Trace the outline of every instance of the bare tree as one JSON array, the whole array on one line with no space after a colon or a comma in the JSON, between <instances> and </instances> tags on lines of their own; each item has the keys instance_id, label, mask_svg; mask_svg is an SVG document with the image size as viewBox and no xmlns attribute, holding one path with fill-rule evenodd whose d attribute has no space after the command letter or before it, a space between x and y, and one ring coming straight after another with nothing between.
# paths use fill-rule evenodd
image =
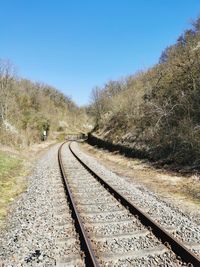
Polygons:
<instances>
[{"instance_id":1,"label":"bare tree","mask_svg":"<svg viewBox=\"0 0 200 267\"><path fill-rule=\"evenodd\" d=\"M96 87L92 89L91 95L91 99L93 107L93 112L95 117L96 123L97 125L99 121L100 120L102 111L101 94L101 89L98 87Z\"/></svg>"},{"instance_id":2,"label":"bare tree","mask_svg":"<svg viewBox=\"0 0 200 267\"><path fill-rule=\"evenodd\" d=\"M9 98L12 93L13 84L15 75L15 71L14 67L10 61L8 60L1 60L0 58L0 121L1 123L5 121L7 117L9 105Z\"/></svg>"}]
</instances>

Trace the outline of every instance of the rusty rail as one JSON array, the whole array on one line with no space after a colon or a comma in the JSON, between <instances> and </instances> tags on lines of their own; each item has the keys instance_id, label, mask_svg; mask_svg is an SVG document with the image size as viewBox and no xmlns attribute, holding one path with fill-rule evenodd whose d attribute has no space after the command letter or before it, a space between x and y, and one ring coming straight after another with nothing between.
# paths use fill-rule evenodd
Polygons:
<instances>
[{"instance_id":1,"label":"rusty rail","mask_svg":"<svg viewBox=\"0 0 200 267\"><path fill-rule=\"evenodd\" d=\"M75 222L76 231L78 232L80 239L81 247L85 254L85 260L86 266L91 267L97 267L99 266L96 258L92 249L91 243L87 236L86 232L85 232L83 224L77 210L69 185L67 181L67 176L63 165L61 153L62 147L66 142L64 142L60 147L58 151L58 160L64 185L67 195L71 210L72 210L72 216Z\"/></svg>"},{"instance_id":2,"label":"rusty rail","mask_svg":"<svg viewBox=\"0 0 200 267\"><path fill-rule=\"evenodd\" d=\"M172 251L178 256L185 262L195 267L199 267L200 265L200 259L181 242L175 238L170 234L162 227L157 223L152 220L146 213L141 210L135 205L128 200L128 199L123 196L101 177L94 171L83 162L75 153L72 149L70 143L69 148L70 150L77 160L92 174L94 178L102 184L109 192L113 194L113 195L124 207L129 209L129 210L133 215L137 215L140 220L142 224L148 227L151 227L152 231L157 238L160 239L166 246L166 244L170 246Z\"/></svg>"}]
</instances>

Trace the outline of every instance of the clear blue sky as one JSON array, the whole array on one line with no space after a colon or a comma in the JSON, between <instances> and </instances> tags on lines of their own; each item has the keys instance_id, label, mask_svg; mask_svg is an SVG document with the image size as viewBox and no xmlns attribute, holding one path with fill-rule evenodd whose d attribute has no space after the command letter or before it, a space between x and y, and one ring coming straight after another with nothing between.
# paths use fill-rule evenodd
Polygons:
<instances>
[{"instance_id":1,"label":"clear blue sky","mask_svg":"<svg viewBox=\"0 0 200 267\"><path fill-rule=\"evenodd\" d=\"M89 103L89 96L92 88L97 85L102 85L110 79L117 79L153 65L157 62L161 53L168 45L173 44L181 33L190 26L191 22L200 14L200 0L195 0L0 0L0 58L8 58L17 66L18 75L36 81L42 81L56 87L81 105Z\"/></svg>"}]
</instances>

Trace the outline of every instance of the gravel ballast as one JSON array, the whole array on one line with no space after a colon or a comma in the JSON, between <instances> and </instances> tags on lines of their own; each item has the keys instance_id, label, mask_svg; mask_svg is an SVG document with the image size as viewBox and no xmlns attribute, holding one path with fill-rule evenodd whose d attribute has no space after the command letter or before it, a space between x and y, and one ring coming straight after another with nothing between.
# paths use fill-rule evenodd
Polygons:
<instances>
[{"instance_id":1,"label":"gravel ballast","mask_svg":"<svg viewBox=\"0 0 200 267\"><path fill-rule=\"evenodd\" d=\"M28 177L28 186L26 191L17 200L11 207L11 211L6 222L6 227L0 234L0 267L2 262L5 267L16 266L57 266L61 267L68 266L85 266L84 261L84 256L80 249L79 239L76 233L70 211L65 194L58 164L57 154L59 145L55 145L38 160L33 171L32 175ZM130 184L125 177L118 176L100 164L93 158L87 155L80 150L77 143L73 143L72 147L81 159L124 195L136 204L183 242L198 255L200 250L200 226L193 222L193 218L188 216L169 203L163 200L154 193L148 190L143 186L137 183ZM107 192L102 191L97 197L93 189L88 186L80 186L74 194L79 197L77 203L80 207L88 204L88 211L82 217L87 221L92 221L96 226L100 222L125 220L129 221L129 215L119 209L116 213L107 214L114 210L112 203L106 203L106 207L102 202L107 198ZM106 248L100 252L104 254L105 261L102 265L108 264L109 260L106 257L107 250L106 246L113 247L119 252L121 242L135 243L137 239L119 239L117 243L109 241L107 244L102 236L100 241L96 242L96 246ZM134 261L130 257L131 266L146 266L146 262L140 261L137 255ZM148 260L149 266L157 266L155 262L161 261L155 257ZM122 254L121 257L121 262L117 261L115 266L127 266ZM101 236L105 229L98 226L97 234ZM89 212L92 206L91 212L104 210L104 214L98 213L94 215ZM95 227L87 227L92 236L95 232ZM78 171L74 177L85 178ZM65 152L66 164L69 163L69 155ZM111 266L116 259L115 254L110 262ZM95 206L91 204L96 197L96 202ZM109 229L115 230L115 223ZM71 170L77 165L73 162ZM166 258L173 258L173 254L169 257L165 255ZM127 223L124 228L129 228ZM90 198L86 195L90 192ZM76 186L73 180L72 185ZM116 229L119 233L118 225Z\"/></svg>"},{"instance_id":2,"label":"gravel ballast","mask_svg":"<svg viewBox=\"0 0 200 267\"><path fill-rule=\"evenodd\" d=\"M65 195L57 159L57 154L59 145L55 145L46 152L38 161L31 176L28 177L28 188L12 206L12 211L8 216L5 229L0 233L0 266L2 262L5 267L10 266L71 266L85 266L80 248L79 240L75 231L71 215Z\"/></svg>"}]
</instances>

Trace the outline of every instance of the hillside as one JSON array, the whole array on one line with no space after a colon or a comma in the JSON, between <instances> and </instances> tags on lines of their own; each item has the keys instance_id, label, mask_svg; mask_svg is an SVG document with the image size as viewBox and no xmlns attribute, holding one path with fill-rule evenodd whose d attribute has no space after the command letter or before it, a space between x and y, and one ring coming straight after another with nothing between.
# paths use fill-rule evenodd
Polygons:
<instances>
[{"instance_id":1,"label":"hillside","mask_svg":"<svg viewBox=\"0 0 200 267\"><path fill-rule=\"evenodd\" d=\"M60 92L56 89L48 85L34 82L16 77L13 65L9 62L1 59L0 64L0 143L8 145L25 146L41 142L43 138L42 133L46 131L49 139L55 138L65 134L65 132L80 131L85 131L84 126L87 122L87 117L84 108L79 108L71 99Z\"/></svg>"},{"instance_id":2,"label":"hillside","mask_svg":"<svg viewBox=\"0 0 200 267\"><path fill-rule=\"evenodd\" d=\"M96 124L95 131L97 135L107 140L117 143L136 148L148 154L149 158L162 162L163 164L170 163L181 165L191 165L198 168L200 165L200 79L199 73L200 65L200 18L195 21L191 29L186 31L180 36L175 44L167 48L162 54L159 61L156 65L149 69L130 76L122 80L114 81L110 81L102 88L97 87L93 89L92 96L93 101L90 107L90 112L94 117Z\"/></svg>"}]
</instances>

